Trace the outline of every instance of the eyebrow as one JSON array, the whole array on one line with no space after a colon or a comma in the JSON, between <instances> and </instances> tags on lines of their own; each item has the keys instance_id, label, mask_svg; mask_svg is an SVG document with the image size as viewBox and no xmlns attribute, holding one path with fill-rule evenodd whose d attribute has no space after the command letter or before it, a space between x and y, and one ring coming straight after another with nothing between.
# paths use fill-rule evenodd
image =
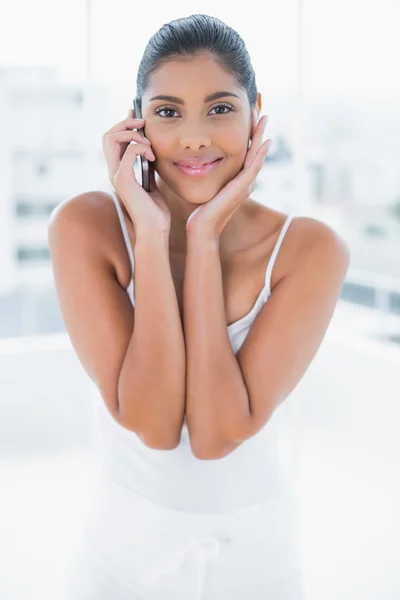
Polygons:
<instances>
[{"instance_id":1,"label":"eyebrow","mask_svg":"<svg viewBox=\"0 0 400 600\"><path fill-rule=\"evenodd\" d=\"M204 101L205 103L224 97L236 97L240 99L238 95L228 91L219 91L207 96ZM166 95L158 95L151 98L149 102L156 100L161 100L173 102L179 104L183 105L186 103L182 99L174 96Z\"/></svg>"}]
</instances>

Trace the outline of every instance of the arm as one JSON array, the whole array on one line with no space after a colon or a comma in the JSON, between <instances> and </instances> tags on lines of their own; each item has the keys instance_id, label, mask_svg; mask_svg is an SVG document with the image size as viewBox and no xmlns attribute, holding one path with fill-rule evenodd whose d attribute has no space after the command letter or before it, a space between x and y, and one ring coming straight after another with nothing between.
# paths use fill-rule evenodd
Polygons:
<instances>
[{"instance_id":1,"label":"arm","mask_svg":"<svg viewBox=\"0 0 400 600\"><path fill-rule=\"evenodd\" d=\"M70 199L52 212L48 228L48 239L57 293L65 325L73 346L82 365L98 388L111 415L122 426L137 433L145 444L154 449L173 449L179 441L184 414L185 362L184 341L177 302L168 259L168 242L162 237L136 244L135 296L136 304L133 309L125 290L121 287L104 241L105 229L104 224L110 216L105 210L104 198L93 193L87 193Z\"/></svg>"},{"instance_id":2,"label":"arm","mask_svg":"<svg viewBox=\"0 0 400 600\"><path fill-rule=\"evenodd\" d=\"M313 219L303 219L304 251L298 254L291 271L275 287L268 301L262 308L236 357L228 345L218 262L213 251L200 250L200 245L192 246L189 268L195 271L196 276L188 274L185 302L185 326L186 338L189 342L187 359L190 378L187 400L187 415L190 430L193 434L197 457L220 459L261 430L276 409L297 385L312 361L323 339L333 314L349 264L349 252L346 244L331 228Z\"/></svg>"},{"instance_id":3,"label":"arm","mask_svg":"<svg viewBox=\"0 0 400 600\"><path fill-rule=\"evenodd\" d=\"M216 449L225 451L232 446L228 431L237 431L241 422L249 416L249 401L247 389L239 366L229 340L225 316L221 266L218 241L201 239L195 235L187 235L187 253L183 293L184 303L184 322L187 358L186 416L192 451L197 458L214 457Z\"/></svg>"},{"instance_id":4,"label":"arm","mask_svg":"<svg viewBox=\"0 0 400 600\"><path fill-rule=\"evenodd\" d=\"M186 366L185 345L177 299L170 268L168 236L160 235L137 241L134 248L135 266L135 325L121 370L119 380L120 410L122 418L126 423L132 423L140 431L146 432L146 438L154 445L166 443L167 448L175 448L179 443L185 410L185 372ZM169 430L171 436L164 437Z\"/></svg>"}]
</instances>

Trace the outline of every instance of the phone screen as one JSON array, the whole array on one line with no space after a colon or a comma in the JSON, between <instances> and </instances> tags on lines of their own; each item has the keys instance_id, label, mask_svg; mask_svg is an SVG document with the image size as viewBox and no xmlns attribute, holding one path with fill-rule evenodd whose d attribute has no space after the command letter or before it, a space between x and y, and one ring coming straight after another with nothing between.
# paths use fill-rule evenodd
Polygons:
<instances>
[{"instance_id":1,"label":"phone screen","mask_svg":"<svg viewBox=\"0 0 400 600\"><path fill-rule=\"evenodd\" d=\"M135 173L135 176L137 180L147 192L150 192L150 174L149 172L150 166L149 162L145 156L139 155L138 157L139 161L135 161L134 169ZM133 100L134 112L134 118L142 118L141 107L140 103L136 98ZM144 135L144 128L140 128L136 130Z\"/></svg>"}]
</instances>

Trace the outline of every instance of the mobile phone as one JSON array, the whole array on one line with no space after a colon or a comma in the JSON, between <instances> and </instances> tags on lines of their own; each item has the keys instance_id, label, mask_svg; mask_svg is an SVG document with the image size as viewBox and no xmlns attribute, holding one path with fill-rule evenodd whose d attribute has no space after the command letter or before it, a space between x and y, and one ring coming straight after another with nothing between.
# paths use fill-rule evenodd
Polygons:
<instances>
[{"instance_id":1,"label":"mobile phone","mask_svg":"<svg viewBox=\"0 0 400 600\"><path fill-rule=\"evenodd\" d=\"M139 165L137 160L134 165L135 175L137 180L147 192L150 192L150 166L149 162L146 157L140 155L138 157L139 161ZM141 108L141 104L136 97L133 101L134 111L134 118L142 118ZM144 135L144 127L136 130Z\"/></svg>"}]
</instances>

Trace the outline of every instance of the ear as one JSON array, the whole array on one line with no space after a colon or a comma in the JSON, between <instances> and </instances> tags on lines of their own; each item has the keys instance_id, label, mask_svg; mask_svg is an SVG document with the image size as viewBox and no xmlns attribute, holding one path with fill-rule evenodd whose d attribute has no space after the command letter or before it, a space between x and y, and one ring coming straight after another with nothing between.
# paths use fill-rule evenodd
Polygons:
<instances>
[{"instance_id":1,"label":"ear","mask_svg":"<svg viewBox=\"0 0 400 600\"><path fill-rule=\"evenodd\" d=\"M252 136L254 133L254 131L257 126L259 120L262 107L262 104L261 93L258 93L257 97L256 106L253 110L253 116L254 122L253 120L253 125Z\"/></svg>"},{"instance_id":2,"label":"ear","mask_svg":"<svg viewBox=\"0 0 400 600\"><path fill-rule=\"evenodd\" d=\"M248 147L250 147L250 144L256 129L259 118L259 113L258 111L256 108L252 109L250 129Z\"/></svg>"},{"instance_id":3,"label":"ear","mask_svg":"<svg viewBox=\"0 0 400 600\"><path fill-rule=\"evenodd\" d=\"M257 106L258 115L259 115L262 109L262 97L261 93L258 93L257 98L256 106Z\"/></svg>"},{"instance_id":4,"label":"ear","mask_svg":"<svg viewBox=\"0 0 400 600\"><path fill-rule=\"evenodd\" d=\"M256 105L252 110L251 113L251 119L250 130L249 135L248 148L250 147L251 141L258 123L259 117L262 107L262 97L261 93L258 92L257 96Z\"/></svg>"}]
</instances>

